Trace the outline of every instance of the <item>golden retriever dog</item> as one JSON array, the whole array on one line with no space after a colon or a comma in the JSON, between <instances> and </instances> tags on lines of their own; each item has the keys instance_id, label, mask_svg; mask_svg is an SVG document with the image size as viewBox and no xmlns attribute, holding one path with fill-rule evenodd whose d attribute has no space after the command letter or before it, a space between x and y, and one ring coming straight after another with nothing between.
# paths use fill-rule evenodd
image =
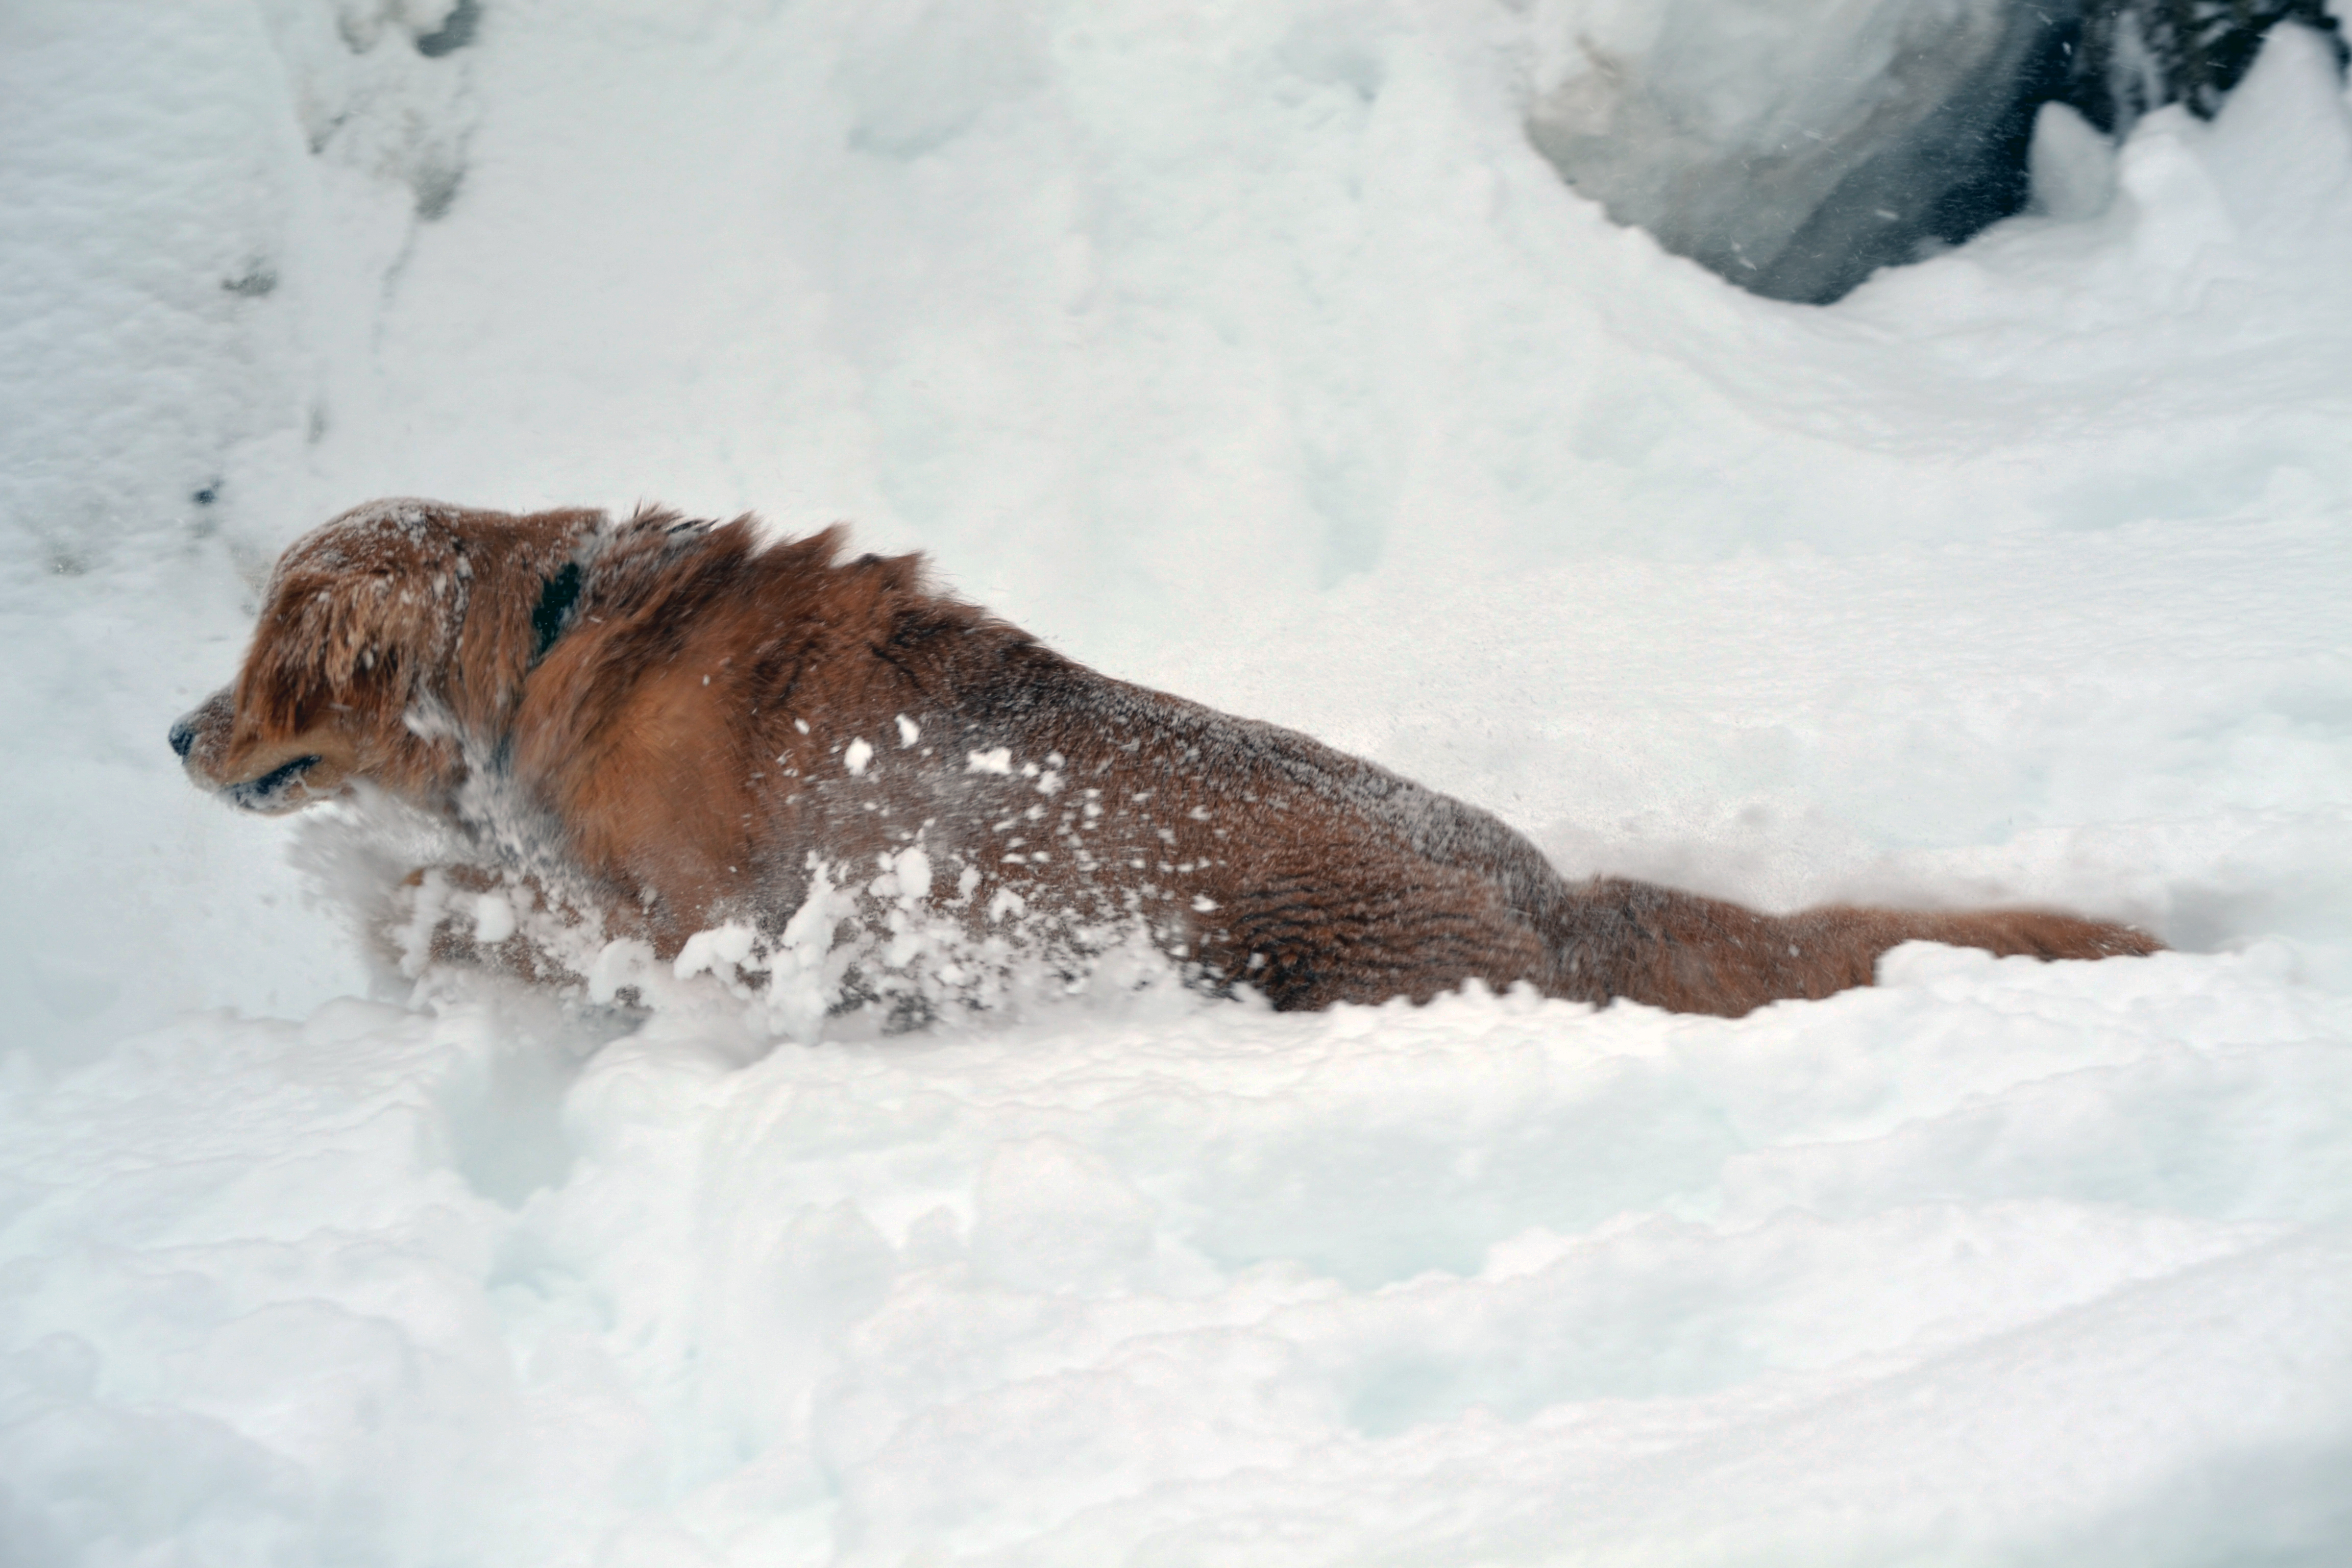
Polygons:
<instances>
[{"instance_id":1,"label":"golden retriever dog","mask_svg":"<svg viewBox=\"0 0 2352 1568\"><path fill-rule=\"evenodd\" d=\"M172 727L171 742L195 784L247 812L284 813L359 791L380 790L446 826L462 875L521 878L670 958L698 931L736 921L774 938L829 867L898 866L929 914L980 933L1014 913L1038 930L1139 929L1200 988L1255 990L1278 1009L1430 997L1475 979L1498 989L1524 981L1549 996L1726 1015L1870 984L1880 954L1915 938L2053 960L2149 953L2160 944L2134 928L2039 910L1919 911L1836 906L1779 916L1630 879L1569 880L1499 819L1301 735L1108 678L1055 654L1016 628L926 586L919 557L845 556L840 531L771 543L750 518L713 523L646 509L622 521L581 509L520 516L393 499L351 510L294 543L268 580L256 635L236 681Z\"/></svg>"}]
</instances>

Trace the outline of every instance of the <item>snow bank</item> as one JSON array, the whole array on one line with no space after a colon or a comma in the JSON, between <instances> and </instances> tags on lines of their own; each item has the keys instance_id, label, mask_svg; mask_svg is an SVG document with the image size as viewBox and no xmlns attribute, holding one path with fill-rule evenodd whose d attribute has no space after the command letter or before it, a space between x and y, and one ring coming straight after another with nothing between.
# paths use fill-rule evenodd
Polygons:
<instances>
[{"instance_id":1,"label":"snow bank","mask_svg":"<svg viewBox=\"0 0 2352 1568\"><path fill-rule=\"evenodd\" d=\"M0 1562L220 1563L2332 1562L2352 1548L2352 666L2341 606L2352 598L2352 121L2319 45L2282 32L2218 121L2151 114L2110 163L2050 131L2040 165L2072 195L1818 311L1743 296L1565 190L1522 130L1539 52L1528 14L1402 5L394 4L56 4L0 16L0 519L9 1026L0 1037ZM779 1046L713 983L641 1021L448 973L377 998L338 910L304 904L282 825L237 821L180 783L163 728L234 668L256 572L293 534L354 499L387 491L855 520L874 547L928 547L952 582L1093 663L1317 733L1506 814L1570 868L1644 873L1780 907L1828 896L2042 900L2155 922L2182 951L2147 962L2046 967L1922 947L1891 956L1880 989L1726 1022L1488 996L1299 1018L1150 992L900 1038Z\"/></svg>"},{"instance_id":2,"label":"snow bank","mask_svg":"<svg viewBox=\"0 0 2352 1568\"><path fill-rule=\"evenodd\" d=\"M2058 969L1923 948L1897 955L1885 987L1734 1024L1486 996L1297 1019L1202 1006L886 1044L782 1048L672 1014L595 1051L541 1002L492 997L419 1014L341 1002L299 1026L202 1017L132 1042L54 1086L18 1085L5 1143L30 1199L13 1224L11 1484L58 1561L77 1543L415 1561L693 1561L898 1563L911 1551L1004 1562L1623 1559L1701 1549L1720 1561L1834 1560L2138 1544L2207 1562L2256 1538L2287 1548L2340 1540L2346 1400L2352 1395L2352 1241L2340 1224L2352 1080L2346 1003L2284 986L2282 952Z\"/></svg>"}]
</instances>

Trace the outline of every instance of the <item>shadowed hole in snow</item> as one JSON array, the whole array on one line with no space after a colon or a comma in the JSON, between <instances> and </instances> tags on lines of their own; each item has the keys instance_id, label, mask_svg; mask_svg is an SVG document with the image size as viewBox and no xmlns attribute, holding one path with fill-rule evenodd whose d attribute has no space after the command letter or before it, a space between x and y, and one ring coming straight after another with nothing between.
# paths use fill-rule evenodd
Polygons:
<instances>
[{"instance_id":1,"label":"shadowed hole in snow","mask_svg":"<svg viewBox=\"0 0 2352 1568\"><path fill-rule=\"evenodd\" d=\"M534 1191L562 1184L575 1156L562 1127L562 1111L564 1096L581 1070L581 1060L570 1047L547 1035L526 1029L479 1042L441 1092L441 1103L447 1117L453 1163L467 1184L486 1198L509 1207L519 1206Z\"/></svg>"},{"instance_id":2,"label":"shadowed hole in snow","mask_svg":"<svg viewBox=\"0 0 2352 1568\"><path fill-rule=\"evenodd\" d=\"M478 0L457 0L440 27L415 38L417 53L430 58L439 58L474 43L480 24L483 9Z\"/></svg>"}]
</instances>

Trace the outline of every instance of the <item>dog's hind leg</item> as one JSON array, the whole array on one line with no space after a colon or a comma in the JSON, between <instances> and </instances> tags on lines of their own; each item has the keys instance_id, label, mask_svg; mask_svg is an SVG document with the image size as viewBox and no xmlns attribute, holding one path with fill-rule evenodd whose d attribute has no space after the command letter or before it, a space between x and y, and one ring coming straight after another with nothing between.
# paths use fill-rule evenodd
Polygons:
<instances>
[{"instance_id":1,"label":"dog's hind leg","mask_svg":"<svg viewBox=\"0 0 2352 1568\"><path fill-rule=\"evenodd\" d=\"M1192 918L1197 959L1223 984L1249 986L1283 1010L1322 1008L1341 1002L1374 1004L1401 995L1421 1003L1476 978L1499 991L1520 980L1541 984L1551 958L1533 924L1508 906L1493 879L1407 855L1336 851L1328 845L1260 861L1245 884Z\"/></svg>"}]
</instances>

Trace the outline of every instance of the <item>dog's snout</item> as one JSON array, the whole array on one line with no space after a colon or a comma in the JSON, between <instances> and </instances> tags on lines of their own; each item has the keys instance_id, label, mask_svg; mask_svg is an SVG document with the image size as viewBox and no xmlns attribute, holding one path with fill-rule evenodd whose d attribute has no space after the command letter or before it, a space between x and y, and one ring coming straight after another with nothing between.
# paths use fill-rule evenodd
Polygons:
<instances>
[{"instance_id":1,"label":"dog's snout","mask_svg":"<svg viewBox=\"0 0 2352 1568\"><path fill-rule=\"evenodd\" d=\"M175 755L184 761L187 758L195 740L195 729L187 718L184 718L173 723L168 732L169 742Z\"/></svg>"}]
</instances>

